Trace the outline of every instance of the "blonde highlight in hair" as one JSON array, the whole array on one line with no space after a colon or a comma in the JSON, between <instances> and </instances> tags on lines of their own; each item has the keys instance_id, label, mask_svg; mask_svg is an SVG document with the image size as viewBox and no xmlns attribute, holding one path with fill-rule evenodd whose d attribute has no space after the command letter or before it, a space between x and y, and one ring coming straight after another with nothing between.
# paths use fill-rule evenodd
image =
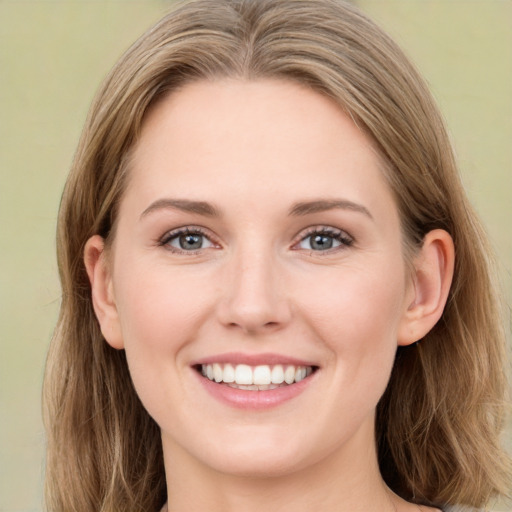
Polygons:
<instances>
[{"instance_id":1,"label":"blonde highlight in hair","mask_svg":"<svg viewBox=\"0 0 512 512\"><path fill-rule=\"evenodd\" d=\"M464 193L442 118L423 80L393 41L354 7L339 0L197 0L181 5L140 38L125 54L106 79L91 108L62 198L57 235L62 298L60 315L48 357L44 389L44 415L48 438L46 485L47 510L54 512L158 511L167 498L159 428L140 403L132 383L123 352L112 349L103 338L92 307L90 286L83 261L84 243L95 233L110 241L114 237L117 211L129 173L130 153L137 141L147 110L161 98L192 81L224 78L293 80L333 99L375 143L400 213L407 250L413 253L430 229L443 228L454 238L456 253L455 276L448 303L440 322L418 345L399 349L390 382L378 407L376 431L381 469L388 486L408 500L429 505L463 504L478 507L487 503L492 496L505 495L510 487L511 462L499 444L505 415L506 367L505 334L496 296L495 274L485 234Z\"/></svg>"}]
</instances>

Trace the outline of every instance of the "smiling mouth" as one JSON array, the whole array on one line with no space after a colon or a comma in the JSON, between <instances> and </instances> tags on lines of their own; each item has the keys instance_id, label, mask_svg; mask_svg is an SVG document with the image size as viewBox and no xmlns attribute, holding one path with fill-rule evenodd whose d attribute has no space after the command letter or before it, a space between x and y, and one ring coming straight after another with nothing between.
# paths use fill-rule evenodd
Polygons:
<instances>
[{"instance_id":1,"label":"smiling mouth","mask_svg":"<svg viewBox=\"0 0 512 512\"><path fill-rule=\"evenodd\" d=\"M251 391L264 391L292 385L301 381L308 377L319 368L314 366L276 365L264 365L252 366L244 364L233 365L228 363L224 364L214 363L197 365L195 369L206 378L215 383L228 386L232 388Z\"/></svg>"}]
</instances>

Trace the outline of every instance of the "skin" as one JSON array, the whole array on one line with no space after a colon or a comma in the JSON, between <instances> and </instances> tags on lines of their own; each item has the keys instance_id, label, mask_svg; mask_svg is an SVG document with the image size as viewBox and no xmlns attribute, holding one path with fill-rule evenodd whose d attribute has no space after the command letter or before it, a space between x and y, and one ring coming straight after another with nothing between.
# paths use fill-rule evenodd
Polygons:
<instances>
[{"instance_id":1,"label":"skin","mask_svg":"<svg viewBox=\"0 0 512 512\"><path fill-rule=\"evenodd\" d=\"M449 234L439 230L429 233L415 259L413 276L408 273L402 250L402 237L397 209L371 142L332 101L302 86L285 81L224 81L192 83L158 103L146 118L133 158L128 186L121 203L115 240L107 256L101 237L90 238L84 255L93 290L93 302L104 336L113 347L125 350L134 384L145 407L161 428L171 511L303 510L403 512L419 509L390 493L379 474L374 439L375 409L389 379L397 346L411 344L431 329L442 313L453 272L453 247ZM200 384L193 361L229 352L249 354L273 353L301 358L319 367L302 393L277 407L255 411L236 409L213 398ZM203 236L203 247L192 252L180 248L176 230L187 227ZM299 202L343 200L342 204L314 212L290 213ZM207 202L215 212L187 211L167 199ZM327 251L312 248L311 229L324 233L335 246Z\"/></svg>"}]
</instances>

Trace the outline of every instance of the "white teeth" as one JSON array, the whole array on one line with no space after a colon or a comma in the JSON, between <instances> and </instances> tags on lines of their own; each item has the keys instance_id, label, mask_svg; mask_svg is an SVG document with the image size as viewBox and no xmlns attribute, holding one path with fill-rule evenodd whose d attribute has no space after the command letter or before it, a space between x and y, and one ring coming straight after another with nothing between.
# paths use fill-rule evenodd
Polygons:
<instances>
[{"instance_id":1,"label":"white teeth","mask_svg":"<svg viewBox=\"0 0 512 512\"><path fill-rule=\"evenodd\" d=\"M267 385L271 384L271 371L269 366L265 366L261 365L263 366L258 366L254 368L253 373L253 383L257 385Z\"/></svg>"},{"instance_id":2,"label":"white teeth","mask_svg":"<svg viewBox=\"0 0 512 512\"><path fill-rule=\"evenodd\" d=\"M295 374L296 372L295 367L291 366L288 366L285 371L284 374L284 379L287 384L291 384L294 382L295 378Z\"/></svg>"},{"instance_id":3,"label":"white teeth","mask_svg":"<svg viewBox=\"0 0 512 512\"><path fill-rule=\"evenodd\" d=\"M298 382L302 380L306 377L306 368L304 367L300 367L296 369L295 374L295 382Z\"/></svg>"},{"instance_id":4,"label":"white teeth","mask_svg":"<svg viewBox=\"0 0 512 512\"><path fill-rule=\"evenodd\" d=\"M282 365L260 365L253 367L243 364L236 365L215 363L213 364L206 364L201 366L201 373L210 380L218 383L222 382L228 384L232 387L248 390L266 390L299 382L314 372L312 367L298 366L289 365L285 367Z\"/></svg>"},{"instance_id":5,"label":"white teeth","mask_svg":"<svg viewBox=\"0 0 512 512\"><path fill-rule=\"evenodd\" d=\"M253 374L252 370L250 366L241 364L236 366L235 371L235 381L237 384L252 385L253 383Z\"/></svg>"},{"instance_id":6,"label":"white teeth","mask_svg":"<svg viewBox=\"0 0 512 512\"><path fill-rule=\"evenodd\" d=\"M227 385L233 388L247 390L259 390L259 391L276 389L277 388L281 386L275 384L265 385L240 385L232 383Z\"/></svg>"},{"instance_id":7,"label":"white teeth","mask_svg":"<svg viewBox=\"0 0 512 512\"><path fill-rule=\"evenodd\" d=\"M213 374L215 382L221 382L223 379L223 372L222 367L218 364L214 364L213 367Z\"/></svg>"},{"instance_id":8,"label":"white teeth","mask_svg":"<svg viewBox=\"0 0 512 512\"><path fill-rule=\"evenodd\" d=\"M275 384L280 384L284 382L284 371L282 366L281 365L277 365L273 367L271 374L271 382Z\"/></svg>"},{"instance_id":9,"label":"white teeth","mask_svg":"<svg viewBox=\"0 0 512 512\"><path fill-rule=\"evenodd\" d=\"M224 367L223 376L223 382L228 383L233 383L235 380L235 371L234 367L230 364L226 364Z\"/></svg>"}]
</instances>

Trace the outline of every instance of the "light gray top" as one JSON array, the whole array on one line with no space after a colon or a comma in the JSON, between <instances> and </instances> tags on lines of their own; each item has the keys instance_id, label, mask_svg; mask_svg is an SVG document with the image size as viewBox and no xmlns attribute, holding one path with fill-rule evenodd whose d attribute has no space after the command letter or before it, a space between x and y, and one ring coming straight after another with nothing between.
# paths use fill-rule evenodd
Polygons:
<instances>
[{"instance_id":1,"label":"light gray top","mask_svg":"<svg viewBox=\"0 0 512 512\"><path fill-rule=\"evenodd\" d=\"M483 509L478 509L461 505L453 505L451 506L445 506L444 508L444 512L485 512L485 510Z\"/></svg>"}]
</instances>

